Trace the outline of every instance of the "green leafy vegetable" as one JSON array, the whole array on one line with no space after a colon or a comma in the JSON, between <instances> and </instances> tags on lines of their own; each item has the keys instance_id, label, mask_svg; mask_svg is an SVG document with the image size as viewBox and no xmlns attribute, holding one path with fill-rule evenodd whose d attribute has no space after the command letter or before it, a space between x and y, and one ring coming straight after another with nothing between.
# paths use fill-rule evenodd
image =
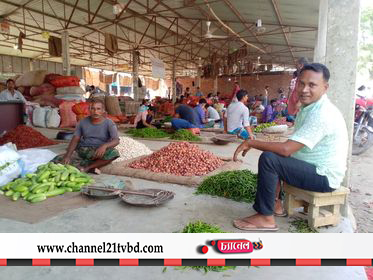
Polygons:
<instances>
[{"instance_id":1,"label":"green leafy vegetable","mask_svg":"<svg viewBox=\"0 0 373 280\"><path fill-rule=\"evenodd\" d=\"M146 127L148 128L136 129L131 129L127 132L130 134L134 137L145 138L164 138L169 137L169 134L162 130L154 128L152 128Z\"/></svg>"},{"instance_id":2,"label":"green leafy vegetable","mask_svg":"<svg viewBox=\"0 0 373 280\"><path fill-rule=\"evenodd\" d=\"M192 222L185 226L181 233L226 233L217 226L211 225L206 223L202 221L194 221L196 222Z\"/></svg>"},{"instance_id":3,"label":"green leafy vegetable","mask_svg":"<svg viewBox=\"0 0 373 280\"><path fill-rule=\"evenodd\" d=\"M296 233L318 233L318 231L309 227L307 221L301 219L297 219L295 220L290 222L289 232Z\"/></svg>"},{"instance_id":4,"label":"green leafy vegetable","mask_svg":"<svg viewBox=\"0 0 373 280\"><path fill-rule=\"evenodd\" d=\"M185 129L181 129L177 131L169 138L176 140L191 141L200 141L203 140L199 137L195 135L190 131Z\"/></svg>"},{"instance_id":5,"label":"green leafy vegetable","mask_svg":"<svg viewBox=\"0 0 373 280\"><path fill-rule=\"evenodd\" d=\"M238 201L242 201L250 203L254 201L256 193L257 185L257 175L248 170L237 170L235 171L225 171L213 176L211 176L205 179L198 188L196 194L206 194L228 198Z\"/></svg>"}]
</instances>

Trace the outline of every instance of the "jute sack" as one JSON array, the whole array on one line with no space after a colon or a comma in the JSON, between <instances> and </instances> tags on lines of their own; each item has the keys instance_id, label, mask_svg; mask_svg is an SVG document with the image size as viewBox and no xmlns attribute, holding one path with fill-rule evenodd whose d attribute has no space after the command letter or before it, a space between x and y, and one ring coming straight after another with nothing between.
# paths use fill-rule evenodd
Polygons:
<instances>
[{"instance_id":1,"label":"jute sack","mask_svg":"<svg viewBox=\"0 0 373 280\"><path fill-rule=\"evenodd\" d=\"M115 96L106 96L105 99L106 110L108 114L116 116L117 115L122 115L122 113L120 107L118 98Z\"/></svg>"}]
</instances>

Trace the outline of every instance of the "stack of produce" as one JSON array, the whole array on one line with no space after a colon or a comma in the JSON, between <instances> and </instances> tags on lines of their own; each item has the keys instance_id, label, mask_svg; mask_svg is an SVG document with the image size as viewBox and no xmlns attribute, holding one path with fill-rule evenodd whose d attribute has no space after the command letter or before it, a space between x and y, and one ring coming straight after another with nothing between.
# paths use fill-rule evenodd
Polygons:
<instances>
[{"instance_id":1,"label":"stack of produce","mask_svg":"<svg viewBox=\"0 0 373 280\"><path fill-rule=\"evenodd\" d=\"M196 194L207 194L215 196L226 197L238 201L244 201L250 203L254 201L256 193L257 185L257 175L248 170L238 170L234 171L225 171L213 176L211 176L205 179L198 188Z\"/></svg>"},{"instance_id":2,"label":"stack of produce","mask_svg":"<svg viewBox=\"0 0 373 280\"><path fill-rule=\"evenodd\" d=\"M201 150L197 145L186 142L175 142L177 143L172 143L158 151L147 157L134 162L129 165L131 168L144 169L154 172L161 173L167 173L182 176L201 176L209 173L218 168L224 164L223 160L208 151Z\"/></svg>"},{"instance_id":3,"label":"stack of produce","mask_svg":"<svg viewBox=\"0 0 373 280\"><path fill-rule=\"evenodd\" d=\"M199 137L195 135L190 131L185 129L181 129L177 131L169 138L176 140L189 141L200 141L203 140Z\"/></svg>"},{"instance_id":4,"label":"stack of produce","mask_svg":"<svg viewBox=\"0 0 373 280\"><path fill-rule=\"evenodd\" d=\"M127 132L133 136L133 137L144 138L162 138L169 137L169 134L161 130L155 128L151 128L147 127L148 128L138 129L132 129Z\"/></svg>"},{"instance_id":5,"label":"stack of produce","mask_svg":"<svg viewBox=\"0 0 373 280\"><path fill-rule=\"evenodd\" d=\"M18 125L15 129L8 132L2 137L0 139L0 145L3 145L9 142L16 144L18 150L44 146L54 145L58 143L47 138L39 132L30 127L23 125Z\"/></svg>"},{"instance_id":6,"label":"stack of produce","mask_svg":"<svg viewBox=\"0 0 373 280\"><path fill-rule=\"evenodd\" d=\"M277 125L275 122L272 122L268 123L263 123L255 127L254 132L257 133L261 133L264 128L266 128Z\"/></svg>"},{"instance_id":7,"label":"stack of produce","mask_svg":"<svg viewBox=\"0 0 373 280\"><path fill-rule=\"evenodd\" d=\"M80 191L81 187L93 182L90 176L81 172L76 168L70 165L64 165L60 164L48 163L38 167L38 172L27 174L25 178L19 178L1 188L4 195L10 197L14 201L18 200L21 196L25 200L33 203L40 202L50 197L60 195L66 192L76 192Z\"/></svg>"},{"instance_id":8,"label":"stack of produce","mask_svg":"<svg viewBox=\"0 0 373 280\"><path fill-rule=\"evenodd\" d=\"M152 154L152 151L145 145L131 138L127 137L120 137L120 143L119 145L115 147L118 151L120 155L120 157L113 162L118 162L138 157Z\"/></svg>"}]
</instances>

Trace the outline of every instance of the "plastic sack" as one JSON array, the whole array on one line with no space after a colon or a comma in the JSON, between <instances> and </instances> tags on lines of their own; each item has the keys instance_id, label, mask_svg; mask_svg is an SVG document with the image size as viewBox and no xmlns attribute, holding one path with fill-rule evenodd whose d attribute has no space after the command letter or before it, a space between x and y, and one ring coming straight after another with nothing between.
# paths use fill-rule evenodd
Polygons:
<instances>
[{"instance_id":1,"label":"plastic sack","mask_svg":"<svg viewBox=\"0 0 373 280\"><path fill-rule=\"evenodd\" d=\"M18 78L17 78L16 82L16 86L18 87L22 86L25 87L30 86L28 87L35 86L39 86L42 84L43 84L47 71L43 70L35 70L37 71L33 71L27 72Z\"/></svg>"},{"instance_id":2,"label":"plastic sack","mask_svg":"<svg viewBox=\"0 0 373 280\"><path fill-rule=\"evenodd\" d=\"M46 127L51 128L58 128L60 124L61 119L57 108L52 108L54 109L50 109L46 114Z\"/></svg>"},{"instance_id":3,"label":"plastic sack","mask_svg":"<svg viewBox=\"0 0 373 280\"><path fill-rule=\"evenodd\" d=\"M70 86L68 87L61 87L56 89L56 93L59 95L69 94L72 95L84 95L85 93L85 91L79 86Z\"/></svg>"},{"instance_id":4,"label":"plastic sack","mask_svg":"<svg viewBox=\"0 0 373 280\"><path fill-rule=\"evenodd\" d=\"M12 144L5 144L7 145L0 146L0 186L3 186L10 182L19 176L22 172L22 168L20 164L20 155L12 148Z\"/></svg>"},{"instance_id":5,"label":"plastic sack","mask_svg":"<svg viewBox=\"0 0 373 280\"><path fill-rule=\"evenodd\" d=\"M77 102L69 101L65 101L61 103L59 107L60 111L61 122L60 126L61 128L70 127L75 127L77 123L76 116L74 112L73 113L72 108L76 103Z\"/></svg>"},{"instance_id":6,"label":"plastic sack","mask_svg":"<svg viewBox=\"0 0 373 280\"><path fill-rule=\"evenodd\" d=\"M37 127L46 127L46 120L47 112L52 109L49 107L44 107L36 106L33 111L32 116L33 114L33 125Z\"/></svg>"},{"instance_id":7,"label":"plastic sack","mask_svg":"<svg viewBox=\"0 0 373 280\"><path fill-rule=\"evenodd\" d=\"M56 78L50 81L50 82L53 86L57 88L64 87L79 87L80 83L80 79L78 77L74 76L59 76L61 77L56 77Z\"/></svg>"},{"instance_id":8,"label":"plastic sack","mask_svg":"<svg viewBox=\"0 0 373 280\"><path fill-rule=\"evenodd\" d=\"M273 126L265 128L263 130L264 133L285 133L287 131L288 127L287 125L275 125L277 126Z\"/></svg>"},{"instance_id":9,"label":"plastic sack","mask_svg":"<svg viewBox=\"0 0 373 280\"><path fill-rule=\"evenodd\" d=\"M56 95L55 98L59 100L74 101L76 101L85 102L86 99L85 98L83 95L67 94L63 94L61 95Z\"/></svg>"},{"instance_id":10,"label":"plastic sack","mask_svg":"<svg viewBox=\"0 0 373 280\"><path fill-rule=\"evenodd\" d=\"M25 149L20 151L18 151L18 153L24 164L24 172L25 174L30 173L34 173L37 169L38 166L49 162L54 158L58 155L57 154L47 149L33 148L29 149Z\"/></svg>"},{"instance_id":11,"label":"plastic sack","mask_svg":"<svg viewBox=\"0 0 373 280\"><path fill-rule=\"evenodd\" d=\"M82 102L75 104L72 108L73 112L77 115L88 115L89 113L89 103L87 102Z\"/></svg>"},{"instance_id":12,"label":"plastic sack","mask_svg":"<svg viewBox=\"0 0 373 280\"><path fill-rule=\"evenodd\" d=\"M31 87L30 91L30 95L32 96L45 95L49 95L54 94L55 90L55 89L52 85L48 83L45 83L40 86L36 87Z\"/></svg>"}]
</instances>

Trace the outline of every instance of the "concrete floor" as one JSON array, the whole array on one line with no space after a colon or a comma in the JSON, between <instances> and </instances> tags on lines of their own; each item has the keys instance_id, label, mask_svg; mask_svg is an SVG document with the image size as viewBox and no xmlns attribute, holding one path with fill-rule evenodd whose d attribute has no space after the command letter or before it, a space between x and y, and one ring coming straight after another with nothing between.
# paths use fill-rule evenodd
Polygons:
<instances>
[{"instance_id":1,"label":"concrete floor","mask_svg":"<svg viewBox=\"0 0 373 280\"><path fill-rule=\"evenodd\" d=\"M172 232L179 231L190 221L199 219L212 224L218 225L224 230L230 232L242 232L231 225L234 218L250 215L255 213L250 204L235 202L227 199L202 195L194 195L194 189L184 186L172 184L163 184L139 179L106 175L102 175L95 178L98 182L103 181L131 180L136 189L149 188L158 188L170 190L176 193L175 198L163 206L155 208L142 208L127 205L119 200L105 200L84 208L67 211L57 216L36 224L29 224L0 218L0 228L2 232L105 232L110 233L117 232ZM215 273L211 272L204 276L207 279L211 278L220 279L224 277L232 277L239 279L259 277L266 280L276 275L276 279L299 279L300 274L302 279L366 279L363 267L261 267L259 268L238 268L234 271ZM43 268L33 268L21 267L16 269L12 268L3 268L0 279L17 278L27 274L29 279L75 279L78 273L84 272L84 279L118 279L123 277L123 268L110 267L100 268L61 268L57 267ZM161 267L145 267L137 268L129 267L124 271L129 278L143 276L158 279L165 277L173 279L184 279L201 276L203 274L193 271L187 272L175 270L171 267L163 274ZM226 146L201 145L201 148L211 151L220 156L231 156L238 144L230 144ZM252 149L244 159L242 167L257 172L257 162L260 152ZM352 226L347 218L339 227L322 228L322 232L352 232ZM279 232L288 232L289 224L289 218L276 218L280 229ZM141 141L150 148L156 150L168 144L167 142ZM61 144L50 148L57 153L62 153L66 148L68 144ZM42 133L52 138L58 131L43 129Z\"/></svg>"}]
</instances>

